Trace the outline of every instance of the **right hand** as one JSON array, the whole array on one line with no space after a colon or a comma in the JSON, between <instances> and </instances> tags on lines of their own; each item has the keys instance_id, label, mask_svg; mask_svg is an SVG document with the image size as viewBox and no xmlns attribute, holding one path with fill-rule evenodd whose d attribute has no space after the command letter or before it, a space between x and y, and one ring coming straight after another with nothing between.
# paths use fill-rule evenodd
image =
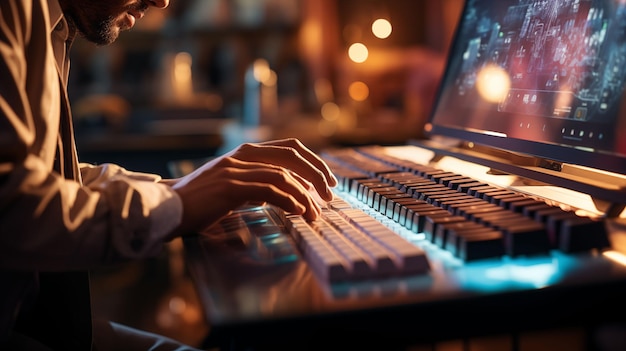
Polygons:
<instances>
[{"instance_id":1,"label":"right hand","mask_svg":"<svg viewBox=\"0 0 626 351\"><path fill-rule=\"evenodd\" d=\"M311 192L315 190L321 199L328 201L334 197L331 188L337 185L337 181L324 161L296 139L290 138L259 143L251 143L243 144L229 153L212 160L186 176L177 179L164 181L178 193L183 203L183 217L181 223L173 235L177 236L200 231L212 225L239 207L247 203L269 203L279 207L287 212L302 215L308 220L315 220L319 215L321 210Z\"/></svg>"}]
</instances>

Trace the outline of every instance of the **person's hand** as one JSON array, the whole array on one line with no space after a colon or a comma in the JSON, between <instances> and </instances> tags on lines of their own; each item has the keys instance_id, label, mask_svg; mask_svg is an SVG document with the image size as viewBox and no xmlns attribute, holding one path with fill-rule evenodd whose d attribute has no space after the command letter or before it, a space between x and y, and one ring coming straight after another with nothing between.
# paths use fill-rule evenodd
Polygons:
<instances>
[{"instance_id":1,"label":"person's hand","mask_svg":"<svg viewBox=\"0 0 626 351\"><path fill-rule=\"evenodd\" d=\"M234 150L203 165L193 172L179 179L167 181L183 200L183 216L181 224L174 235L178 236L204 229L215 223L235 209L247 203L269 203L279 207L287 212L302 215L309 220L315 220L321 211L311 192L316 191L320 198L327 201L332 200L333 194L330 188L337 185L337 181L326 164L317 155L307 148L298 139L285 139L253 144L243 144Z\"/></svg>"}]
</instances>

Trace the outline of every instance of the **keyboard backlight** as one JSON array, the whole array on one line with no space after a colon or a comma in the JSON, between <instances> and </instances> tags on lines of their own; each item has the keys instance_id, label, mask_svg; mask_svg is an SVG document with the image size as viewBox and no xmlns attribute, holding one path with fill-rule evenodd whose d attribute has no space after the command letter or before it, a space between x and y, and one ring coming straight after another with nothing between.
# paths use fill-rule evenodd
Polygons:
<instances>
[{"instance_id":1,"label":"keyboard backlight","mask_svg":"<svg viewBox=\"0 0 626 351\"><path fill-rule=\"evenodd\" d=\"M526 266L511 264L505 264L501 267L490 269L486 271L485 275L489 278L497 280L528 283L537 288L541 288L547 286L554 277L557 270L555 265L552 261L551 263L537 264Z\"/></svg>"},{"instance_id":2,"label":"keyboard backlight","mask_svg":"<svg viewBox=\"0 0 626 351\"><path fill-rule=\"evenodd\" d=\"M559 280L562 272L560 263L550 258L517 258L512 262L503 262L503 260L490 260L483 263L476 262L465 265L462 275L464 283L466 288L482 291L500 291L503 289L512 289L543 288Z\"/></svg>"}]
</instances>

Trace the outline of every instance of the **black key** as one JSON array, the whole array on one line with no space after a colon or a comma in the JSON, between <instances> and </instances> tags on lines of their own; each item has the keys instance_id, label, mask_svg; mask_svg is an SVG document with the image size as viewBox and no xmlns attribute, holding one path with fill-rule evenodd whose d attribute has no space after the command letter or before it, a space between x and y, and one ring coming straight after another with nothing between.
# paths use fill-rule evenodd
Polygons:
<instances>
[{"instance_id":1,"label":"black key","mask_svg":"<svg viewBox=\"0 0 626 351\"><path fill-rule=\"evenodd\" d=\"M547 205L544 201L534 199L530 198L526 198L525 200L521 201L516 201L509 204L509 209L515 212L524 213L524 210L529 207L542 204Z\"/></svg>"},{"instance_id":2,"label":"black key","mask_svg":"<svg viewBox=\"0 0 626 351\"><path fill-rule=\"evenodd\" d=\"M412 230L413 222L414 208L418 208L424 205L431 206L424 202L420 200L414 199L416 203L410 203L400 204L396 211L398 214L398 222L405 227L410 230Z\"/></svg>"},{"instance_id":3,"label":"black key","mask_svg":"<svg viewBox=\"0 0 626 351\"><path fill-rule=\"evenodd\" d=\"M558 248L560 240L560 233L562 224L565 220L577 218L579 217L573 212L564 211L559 213L548 215L545 220L546 228L548 232L548 236L551 244L553 248Z\"/></svg>"},{"instance_id":4,"label":"black key","mask_svg":"<svg viewBox=\"0 0 626 351\"><path fill-rule=\"evenodd\" d=\"M611 244L605 222L586 217L579 217L566 220L561 224L558 247L561 251L568 252L576 252L585 251L593 249L607 249L611 247Z\"/></svg>"},{"instance_id":5,"label":"black key","mask_svg":"<svg viewBox=\"0 0 626 351\"><path fill-rule=\"evenodd\" d=\"M440 173L434 174L430 176L430 179L438 183L445 185L441 180L444 178L448 178L454 176L460 176L456 173L452 172L442 172Z\"/></svg>"},{"instance_id":6,"label":"black key","mask_svg":"<svg viewBox=\"0 0 626 351\"><path fill-rule=\"evenodd\" d=\"M375 178L366 178L364 179L358 179L353 181L350 186L350 194L354 196L361 201L362 197L362 190L364 185L377 184L382 184L380 180Z\"/></svg>"},{"instance_id":7,"label":"black key","mask_svg":"<svg viewBox=\"0 0 626 351\"><path fill-rule=\"evenodd\" d=\"M476 181L472 182L466 183L459 183L456 188L459 192L467 193L473 196L470 192L470 189L485 186L487 186L487 184L482 182ZM454 188L451 186L450 186L450 187Z\"/></svg>"},{"instance_id":8,"label":"black key","mask_svg":"<svg viewBox=\"0 0 626 351\"><path fill-rule=\"evenodd\" d=\"M483 233L491 231L493 230L477 223L469 221L460 222L444 223L438 226L433 241L435 243L446 243L443 247L454 255L458 255L458 239L462 234Z\"/></svg>"},{"instance_id":9,"label":"black key","mask_svg":"<svg viewBox=\"0 0 626 351\"><path fill-rule=\"evenodd\" d=\"M492 198L497 197L495 196L510 195L517 194L509 190L503 189L498 189L496 190L483 192L481 196L485 201L491 202ZM492 203L497 204L497 201Z\"/></svg>"},{"instance_id":10,"label":"black key","mask_svg":"<svg viewBox=\"0 0 626 351\"><path fill-rule=\"evenodd\" d=\"M443 170L437 169L433 169L435 170L430 170L422 172L421 173L422 176L426 178L430 179L436 182L435 178L439 175L441 175L446 176L451 174L451 172L448 172Z\"/></svg>"},{"instance_id":11,"label":"black key","mask_svg":"<svg viewBox=\"0 0 626 351\"><path fill-rule=\"evenodd\" d=\"M389 188L379 188L371 189L370 192L372 194L372 198L370 206L377 211L381 212L382 210L386 209L386 203L384 203L384 199L386 196L401 195L403 196L408 195L399 191L396 187L391 187ZM370 199L368 195L368 204Z\"/></svg>"},{"instance_id":12,"label":"black key","mask_svg":"<svg viewBox=\"0 0 626 351\"><path fill-rule=\"evenodd\" d=\"M374 201L378 202L380 194L387 191L398 192L399 190L394 187L390 187L387 185L382 186L377 186L369 187L363 190L363 197L362 201L371 207L374 207ZM364 192L367 191L367 194ZM377 208L374 209L378 210Z\"/></svg>"},{"instance_id":13,"label":"black key","mask_svg":"<svg viewBox=\"0 0 626 351\"><path fill-rule=\"evenodd\" d=\"M458 208L464 206L473 205L484 204L484 201L469 195L464 195L466 196L458 199L453 199L441 201L440 206L445 209L453 213L456 213Z\"/></svg>"},{"instance_id":14,"label":"black key","mask_svg":"<svg viewBox=\"0 0 626 351\"><path fill-rule=\"evenodd\" d=\"M423 232L425 222L428 217L444 216L449 216L453 215L447 211L433 206L430 210L427 209L421 210L412 209L413 213L413 224L411 230L417 233Z\"/></svg>"},{"instance_id":15,"label":"black key","mask_svg":"<svg viewBox=\"0 0 626 351\"><path fill-rule=\"evenodd\" d=\"M477 214L473 216L473 220L486 226L494 228L498 228L507 223L510 223L515 220L527 220L527 218L522 215L518 213L507 210L502 209L499 211L494 211Z\"/></svg>"},{"instance_id":16,"label":"black key","mask_svg":"<svg viewBox=\"0 0 626 351\"><path fill-rule=\"evenodd\" d=\"M482 198L482 193L490 191L498 190L501 189L490 185L480 185L478 186L469 187L467 191L468 194L479 198Z\"/></svg>"},{"instance_id":17,"label":"black key","mask_svg":"<svg viewBox=\"0 0 626 351\"><path fill-rule=\"evenodd\" d=\"M420 223L419 214L424 212L436 210L443 211L442 209L433 206L424 202L419 204L411 205L405 205L406 213L405 227L410 230L414 232L419 233L423 228L418 224Z\"/></svg>"},{"instance_id":18,"label":"black key","mask_svg":"<svg viewBox=\"0 0 626 351\"><path fill-rule=\"evenodd\" d=\"M418 199L424 200L432 204L434 200L435 199L441 196L447 195L450 194L457 194L459 193L455 191L446 187L447 188L441 189L435 189L428 191L424 191L420 193Z\"/></svg>"},{"instance_id":19,"label":"black key","mask_svg":"<svg viewBox=\"0 0 626 351\"><path fill-rule=\"evenodd\" d=\"M538 211L542 211L555 208L555 206L552 206L546 203L540 203L542 204L532 205L524 208L522 212L525 216L529 217L534 218L536 219L535 215Z\"/></svg>"},{"instance_id":20,"label":"black key","mask_svg":"<svg viewBox=\"0 0 626 351\"><path fill-rule=\"evenodd\" d=\"M423 178L419 178L414 180L405 182L400 185L399 189L404 192L412 195L416 187L429 185L433 185L437 184L435 183L430 180L428 180Z\"/></svg>"},{"instance_id":21,"label":"black key","mask_svg":"<svg viewBox=\"0 0 626 351\"><path fill-rule=\"evenodd\" d=\"M411 195L417 197L415 198L419 197L419 191L427 190L435 188L440 188L443 186L441 185L433 182L429 180L427 180L427 181L414 184L407 185L401 188L401 190Z\"/></svg>"},{"instance_id":22,"label":"black key","mask_svg":"<svg viewBox=\"0 0 626 351\"><path fill-rule=\"evenodd\" d=\"M386 216L399 223L399 217L401 206L410 203L415 204L418 200L411 197L407 194L403 194L404 196L399 195L396 197L386 199L386 208L385 212ZM401 225L405 225L402 222Z\"/></svg>"},{"instance_id":23,"label":"black key","mask_svg":"<svg viewBox=\"0 0 626 351\"><path fill-rule=\"evenodd\" d=\"M451 175L453 176L444 177L439 179L439 183L440 183L447 186L451 188L456 188L457 185L461 182L469 182L474 181L474 180L466 176L460 175Z\"/></svg>"},{"instance_id":24,"label":"black key","mask_svg":"<svg viewBox=\"0 0 626 351\"><path fill-rule=\"evenodd\" d=\"M463 186L470 186L468 187L483 185L487 185L484 183L478 182L472 178L466 177L465 178L461 178L448 181L446 185L451 188L459 191L464 193L467 192L467 189L462 189Z\"/></svg>"},{"instance_id":25,"label":"black key","mask_svg":"<svg viewBox=\"0 0 626 351\"><path fill-rule=\"evenodd\" d=\"M413 172L413 173L422 177L424 177L425 174L429 172L433 172L440 171L440 170L430 166L413 163L414 164L408 165L406 165L407 169L407 171Z\"/></svg>"},{"instance_id":26,"label":"black key","mask_svg":"<svg viewBox=\"0 0 626 351\"><path fill-rule=\"evenodd\" d=\"M500 207L492 204L484 203L486 204L472 206L462 207L457 210L458 214L467 218L467 219L474 220L478 216L487 214L502 210Z\"/></svg>"},{"instance_id":27,"label":"black key","mask_svg":"<svg viewBox=\"0 0 626 351\"><path fill-rule=\"evenodd\" d=\"M436 236L437 230L439 226L451 223L464 222L468 221L463 217L459 216L453 216L449 212L447 216L434 216L426 217L425 219L423 231L427 240L433 242L433 240ZM443 242L437 244L441 247L445 246L445 241L441 241Z\"/></svg>"},{"instance_id":28,"label":"black key","mask_svg":"<svg viewBox=\"0 0 626 351\"><path fill-rule=\"evenodd\" d=\"M426 204L426 202L410 197L411 198L403 198L395 200L393 205L394 207L393 212L394 214L392 219L397 222L404 226L405 226L407 206L415 205ZM389 201L388 203L388 209L389 207Z\"/></svg>"},{"instance_id":29,"label":"black key","mask_svg":"<svg viewBox=\"0 0 626 351\"><path fill-rule=\"evenodd\" d=\"M459 193L455 191L451 193L439 196L432 197L432 204L439 207L445 208L448 204L453 203L460 201L466 201L476 199L466 194Z\"/></svg>"},{"instance_id":30,"label":"black key","mask_svg":"<svg viewBox=\"0 0 626 351\"><path fill-rule=\"evenodd\" d=\"M415 186L413 186L408 189L412 192L410 192L411 195L416 198L420 198L421 194L425 192L429 192L447 190L451 190L443 185L435 183L429 183L431 184L426 184Z\"/></svg>"},{"instance_id":31,"label":"black key","mask_svg":"<svg viewBox=\"0 0 626 351\"><path fill-rule=\"evenodd\" d=\"M491 198L491 202L502 207L506 209L510 209L510 204L521 201L525 201L528 197L518 194L509 194L507 195L495 196Z\"/></svg>"},{"instance_id":32,"label":"black key","mask_svg":"<svg viewBox=\"0 0 626 351\"><path fill-rule=\"evenodd\" d=\"M550 249L550 244L545 226L541 223L533 221L529 221L525 223L507 227L503 229L505 248L506 254L513 257L523 255L531 255L548 253Z\"/></svg>"},{"instance_id":33,"label":"black key","mask_svg":"<svg viewBox=\"0 0 626 351\"><path fill-rule=\"evenodd\" d=\"M550 208L544 209L536 211L534 214L534 219L539 222L546 223L547 223L550 217L560 215L564 213L569 212L557 207L553 206Z\"/></svg>"},{"instance_id":34,"label":"black key","mask_svg":"<svg viewBox=\"0 0 626 351\"><path fill-rule=\"evenodd\" d=\"M393 193L382 195L381 196L379 207L379 212L384 215L393 220L394 214L395 204L397 200L406 199L414 199L410 195L400 192L396 192L398 193Z\"/></svg>"},{"instance_id":35,"label":"black key","mask_svg":"<svg viewBox=\"0 0 626 351\"><path fill-rule=\"evenodd\" d=\"M500 257L505 255L502 232L494 230L480 233L468 233L457 235L458 246L457 251L457 255L462 261L469 262L483 259Z\"/></svg>"},{"instance_id":36,"label":"black key","mask_svg":"<svg viewBox=\"0 0 626 351\"><path fill-rule=\"evenodd\" d=\"M415 175L411 173L407 172L396 172L392 173L379 174L378 178L385 183L387 183L399 188L401 184L411 180L415 179Z\"/></svg>"}]
</instances>

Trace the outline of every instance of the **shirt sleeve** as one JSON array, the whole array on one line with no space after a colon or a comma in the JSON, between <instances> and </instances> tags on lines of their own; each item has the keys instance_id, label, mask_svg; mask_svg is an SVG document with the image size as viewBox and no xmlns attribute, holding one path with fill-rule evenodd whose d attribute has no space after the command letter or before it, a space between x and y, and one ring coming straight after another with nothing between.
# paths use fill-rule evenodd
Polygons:
<instances>
[{"instance_id":1,"label":"shirt sleeve","mask_svg":"<svg viewBox=\"0 0 626 351\"><path fill-rule=\"evenodd\" d=\"M168 234L179 224L182 216L182 203L176 193L169 186L157 183L158 177L154 176L151 180L145 175L140 176L115 165L81 168L89 182L82 185L75 181L63 179L58 175L45 169L36 157L28 156L22 164L13 164L11 172L2 174L3 181L0 190L0 269L25 270L50 270L87 269L106 264L153 256L160 252Z\"/></svg>"},{"instance_id":2,"label":"shirt sleeve","mask_svg":"<svg viewBox=\"0 0 626 351\"><path fill-rule=\"evenodd\" d=\"M149 181L147 175L138 176L115 165L81 168L89 182L82 185L74 181L63 179L53 172L47 172L37 158L30 156L21 164L14 164L10 173L4 173L0 193L0 269L43 270L86 269L103 264L151 256L159 253L168 233L178 225L182 216L182 203L174 191L166 185L157 183L158 176Z\"/></svg>"},{"instance_id":3,"label":"shirt sleeve","mask_svg":"<svg viewBox=\"0 0 626 351\"><path fill-rule=\"evenodd\" d=\"M118 262L155 255L160 251L170 232L179 225L182 217L182 201L169 186L159 183L159 176L130 172L116 165L84 166L80 170L84 178L83 182L66 179L52 169L58 140L60 85L50 43L47 13L40 11L44 6L27 6L30 2L11 0L1 0L0 5L0 270L46 271L83 270L109 263Z\"/></svg>"}]
</instances>

